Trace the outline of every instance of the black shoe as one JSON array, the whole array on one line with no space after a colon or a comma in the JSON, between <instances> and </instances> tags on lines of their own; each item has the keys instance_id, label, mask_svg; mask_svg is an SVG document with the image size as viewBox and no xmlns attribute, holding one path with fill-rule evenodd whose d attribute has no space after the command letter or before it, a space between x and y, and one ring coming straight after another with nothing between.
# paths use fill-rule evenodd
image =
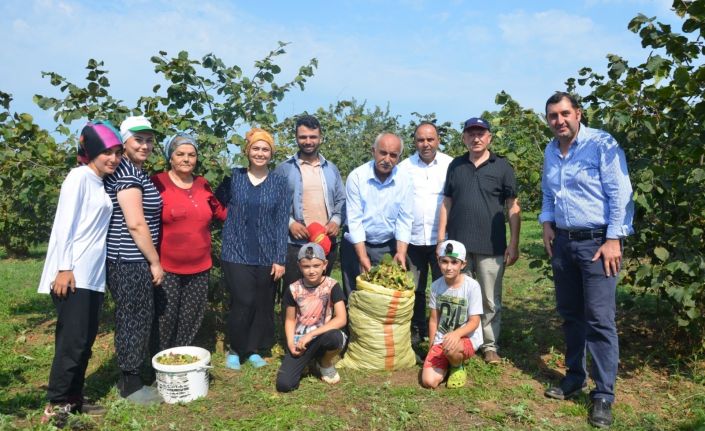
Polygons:
<instances>
[{"instance_id":1,"label":"black shoe","mask_svg":"<svg viewBox=\"0 0 705 431\"><path fill-rule=\"evenodd\" d=\"M592 406L589 417L589 422L592 426L600 428L609 428L613 422L613 418L611 410L611 402L601 398L592 399Z\"/></svg>"},{"instance_id":2,"label":"black shoe","mask_svg":"<svg viewBox=\"0 0 705 431\"><path fill-rule=\"evenodd\" d=\"M559 386L551 387L544 392L544 396L555 399L563 400L571 398L575 396L581 392L587 387L587 383L584 381L580 384L573 384L567 385L562 382Z\"/></svg>"}]
</instances>

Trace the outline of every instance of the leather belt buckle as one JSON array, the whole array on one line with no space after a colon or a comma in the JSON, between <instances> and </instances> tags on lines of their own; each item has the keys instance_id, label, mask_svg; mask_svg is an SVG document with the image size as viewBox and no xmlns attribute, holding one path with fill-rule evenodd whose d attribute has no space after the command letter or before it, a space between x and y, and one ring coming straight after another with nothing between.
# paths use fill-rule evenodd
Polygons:
<instances>
[{"instance_id":1,"label":"leather belt buckle","mask_svg":"<svg viewBox=\"0 0 705 431\"><path fill-rule=\"evenodd\" d=\"M567 233L568 239L577 241L597 238L600 239L604 237L607 231L603 228L599 228L597 229L575 230L568 230Z\"/></svg>"}]
</instances>

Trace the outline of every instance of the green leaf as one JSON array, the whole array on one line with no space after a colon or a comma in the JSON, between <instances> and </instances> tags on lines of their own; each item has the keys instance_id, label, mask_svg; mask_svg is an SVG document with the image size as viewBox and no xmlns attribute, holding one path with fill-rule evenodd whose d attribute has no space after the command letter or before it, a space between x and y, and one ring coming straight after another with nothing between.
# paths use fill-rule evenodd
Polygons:
<instances>
[{"instance_id":1,"label":"green leaf","mask_svg":"<svg viewBox=\"0 0 705 431\"><path fill-rule=\"evenodd\" d=\"M495 96L495 104L499 105L503 105L507 103L507 102L510 98L508 94L503 90Z\"/></svg>"},{"instance_id":2,"label":"green leaf","mask_svg":"<svg viewBox=\"0 0 705 431\"><path fill-rule=\"evenodd\" d=\"M669 253L665 248L661 247L656 247L654 250L654 254L659 260L663 262L667 260L669 256Z\"/></svg>"},{"instance_id":3,"label":"green leaf","mask_svg":"<svg viewBox=\"0 0 705 431\"><path fill-rule=\"evenodd\" d=\"M620 78L627 69L627 65L625 61L618 57L609 64L608 75L612 80L616 80ZM615 57L617 56L612 56Z\"/></svg>"},{"instance_id":4,"label":"green leaf","mask_svg":"<svg viewBox=\"0 0 705 431\"><path fill-rule=\"evenodd\" d=\"M690 80L690 76L689 67L681 66L675 69L673 77L673 81L679 86L684 87Z\"/></svg>"},{"instance_id":5,"label":"green leaf","mask_svg":"<svg viewBox=\"0 0 705 431\"><path fill-rule=\"evenodd\" d=\"M638 183L636 186L641 190L646 193L652 192L653 186L651 183L646 183L642 182L643 183Z\"/></svg>"},{"instance_id":6,"label":"green leaf","mask_svg":"<svg viewBox=\"0 0 705 431\"><path fill-rule=\"evenodd\" d=\"M690 174L690 176L689 180L696 183L701 183L705 181L705 169L701 168L694 168Z\"/></svg>"},{"instance_id":7,"label":"green leaf","mask_svg":"<svg viewBox=\"0 0 705 431\"><path fill-rule=\"evenodd\" d=\"M629 22L628 27L629 30L635 33L638 32L641 27L644 23L650 22L655 18L651 18L651 19L640 13L638 15Z\"/></svg>"},{"instance_id":8,"label":"green leaf","mask_svg":"<svg viewBox=\"0 0 705 431\"><path fill-rule=\"evenodd\" d=\"M671 62L664 58L659 55L653 55L647 62L645 66L646 69L653 74L657 81L666 76L670 67Z\"/></svg>"},{"instance_id":9,"label":"green leaf","mask_svg":"<svg viewBox=\"0 0 705 431\"><path fill-rule=\"evenodd\" d=\"M682 31L686 33L691 33L699 29L702 24L697 20L693 18L689 18L684 21L682 27Z\"/></svg>"}]
</instances>

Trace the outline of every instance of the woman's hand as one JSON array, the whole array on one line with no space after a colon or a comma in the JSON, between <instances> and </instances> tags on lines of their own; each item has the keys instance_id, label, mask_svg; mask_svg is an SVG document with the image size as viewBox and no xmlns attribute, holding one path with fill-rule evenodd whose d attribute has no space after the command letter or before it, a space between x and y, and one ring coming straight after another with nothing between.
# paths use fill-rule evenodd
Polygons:
<instances>
[{"instance_id":1,"label":"woman's hand","mask_svg":"<svg viewBox=\"0 0 705 431\"><path fill-rule=\"evenodd\" d=\"M285 271L285 267L281 265L274 263L272 265L271 273L269 273L273 276L273 280L276 281L278 280L284 275Z\"/></svg>"},{"instance_id":2,"label":"woman's hand","mask_svg":"<svg viewBox=\"0 0 705 431\"><path fill-rule=\"evenodd\" d=\"M161 285L164 279L165 274L163 269L159 261L150 264L150 271L153 277L152 281L154 285Z\"/></svg>"},{"instance_id":3,"label":"woman's hand","mask_svg":"<svg viewBox=\"0 0 705 431\"><path fill-rule=\"evenodd\" d=\"M74 275L72 270L65 270L63 271L59 271L52 285L52 290L53 294L60 298L64 298L68 297L69 290L74 294L76 290L76 284Z\"/></svg>"}]
</instances>

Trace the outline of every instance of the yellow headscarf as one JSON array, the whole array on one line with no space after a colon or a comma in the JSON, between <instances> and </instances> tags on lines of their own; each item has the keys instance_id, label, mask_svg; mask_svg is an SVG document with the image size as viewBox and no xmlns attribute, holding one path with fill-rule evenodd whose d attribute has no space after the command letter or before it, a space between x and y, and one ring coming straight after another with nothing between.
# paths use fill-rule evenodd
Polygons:
<instances>
[{"instance_id":1,"label":"yellow headscarf","mask_svg":"<svg viewBox=\"0 0 705 431\"><path fill-rule=\"evenodd\" d=\"M272 135L266 131L262 129L254 127L246 133L245 138L246 142L245 153L247 155L252 144L258 141L265 141L270 147L273 154L275 150L274 141Z\"/></svg>"}]
</instances>

